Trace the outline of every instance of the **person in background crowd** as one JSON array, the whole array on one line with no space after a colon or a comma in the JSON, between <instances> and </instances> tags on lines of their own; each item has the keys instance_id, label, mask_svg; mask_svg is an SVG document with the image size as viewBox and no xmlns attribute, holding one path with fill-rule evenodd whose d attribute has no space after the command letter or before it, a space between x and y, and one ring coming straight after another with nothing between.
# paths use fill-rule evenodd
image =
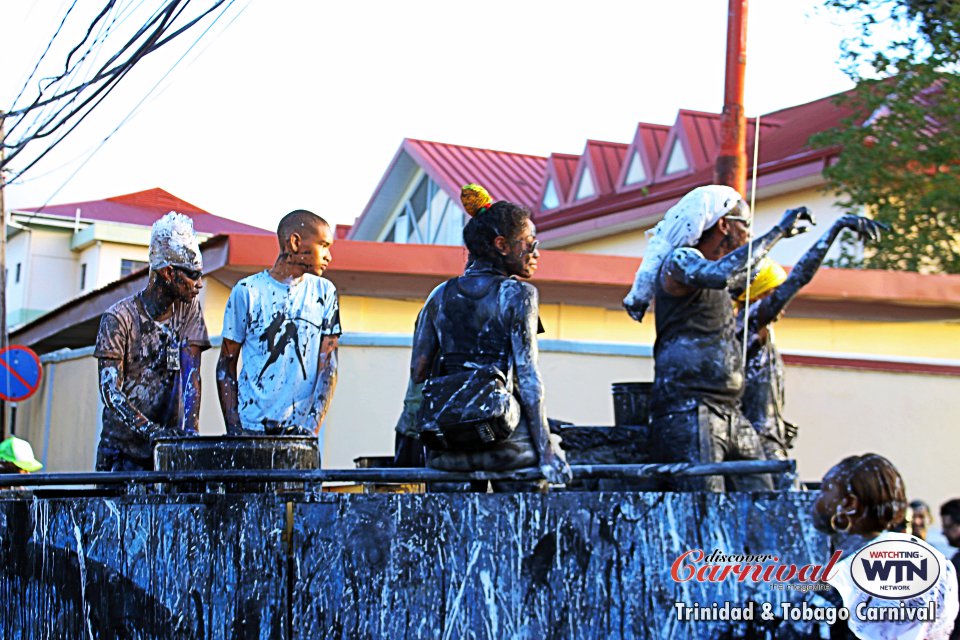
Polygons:
<instances>
[{"instance_id":1,"label":"person in background crowd","mask_svg":"<svg viewBox=\"0 0 960 640\"><path fill-rule=\"evenodd\" d=\"M831 536L834 549L844 552L827 582L835 589L835 594L825 594L828 598L837 596L851 613L847 623L839 622L833 628L831 638L844 637L842 625L847 624L849 633L859 639L882 640L894 638L911 638L931 640L947 640L958 612L958 587L955 567L938 551L915 536L891 531L906 519L907 504L904 483L898 471L889 460L879 455L869 454L846 457L825 474L813 511L813 522L815 527ZM938 561L940 579L927 591L912 598L886 599L868 594L857 586L851 572L853 558L860 549L869 544L886 541L910 541L923 546ZM864 621L853 613L863 602L872 607L899 607L922 608L932 601L936 604L937 618L931 621Z\"/></svg>"},{"instance_id":2,"label":"person in background crowd","mask_svg":"<svg viewBox=\"0 0 960 640\"><path fill-rule=\"evenodd\" d=\"M0 473L32 473L40 470L44 466L35 457L32 447L29 442L15 436L9 436L0 445Z\"/></svg>"},{"instance_id":3,"label":"person in background crowd","mask_svg":"<svg viewBox=\"0 0 960 640\"><path fill-rule=\"evenodd\" d=\"M911 511L910 528L911 534L923 540L927 539L928 528L932 522L932 516L929 505L921 500L915 500L910 502L909 506Z\"/></svg>"},{"instance_id":4,"label":"person in background crowd","mask_svg":"<svg viewBox=\"0 0 960 640\"><path fill-rule=\"evenodd\" d=\"M948 501L941 506L940 511L942 528L944 535L951 546L960 549L960 503L960 498L956 498ZM955 570L955 577L960 578L960 550L959 550L951 557L951 562ZM960 615L955 620L953 631L949 640L960 640Z\"/></svg>"}]
</instances>

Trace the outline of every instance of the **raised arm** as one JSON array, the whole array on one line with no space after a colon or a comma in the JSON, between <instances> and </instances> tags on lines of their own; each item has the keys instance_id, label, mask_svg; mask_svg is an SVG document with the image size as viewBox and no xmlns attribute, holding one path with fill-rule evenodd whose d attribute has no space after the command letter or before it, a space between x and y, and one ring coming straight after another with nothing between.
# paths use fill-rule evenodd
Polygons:
<instances>
[{"instance_id":1,"label":"raised arm","mask_svg":"<svg viewBox=\"0 0 960 640\"><path fill-rule=\"evenodd\" d=\"M698 289L722 289L737 285L738 280L745 279L748 268L752 270L767 254L780 239L792 237L806 231L806 223L814 223L812 215L804 206L786 211L780 222L764 235L737 249L718 260L708 260L697 250L690 248L682 248L671 253L664 265L664 275L667 283L671 283L683 293Z\"/></svg>"},{"instance_id":2,"label":"raised arm","mask_svg":"<svg viewBox=\"0 0 960 640\"><path fill-rule=\"evenodd\" d=\"M538 292L533 286L517 282L518 286L501 287L501 307L510 309L512 314L511 331L511 340L513 363L517 379L521 408L529 429L531 438L540 460L540 468L547 480L554 484L564 484L572 478L569 467L566 462L555 453L551 444L544 402L544 387L538 363L537 333L538 329Z\"/></svg>"},{"instance_id":3,"label":"raised arm","mask_svg":"<svg viewBox=\"0 0 960 640\"><path fill-rule=\"evenodd\" d=\"M226 429L227 435L239 435L243 432L239 412L238 362L242 344L226 338L223 338L216 371L217 387L218 395Z\"/></svg>"},{"instance_id":4,"label":"raised arm","mask_svg":"<svg viewBox=\"0 0 960 640\"><path fill-rule=\"evenodd\" d=\"M823 235L801 258L794 266L786 280L767 297L753 305L751 309L750 322L751 328L755 330L767 325L776 319L802 288L810 282L821 265L830 248L844 228L853 230L861 241L873 243L880 241L881 230L889 230L886 225L860 216L846 215L837 220Z\"/></svg>"}]
</instances>

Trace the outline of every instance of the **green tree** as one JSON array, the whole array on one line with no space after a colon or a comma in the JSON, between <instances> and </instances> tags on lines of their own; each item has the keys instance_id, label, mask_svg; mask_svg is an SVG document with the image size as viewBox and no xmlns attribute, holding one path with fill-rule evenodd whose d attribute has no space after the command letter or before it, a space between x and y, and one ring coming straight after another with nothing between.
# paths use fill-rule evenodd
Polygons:
<instances>
[{"instance_id":1,"label":"green tree","mask_svg":"<svg viewBox=\"0 0 960 640\"><path fill-rule=\"evenodd\" d=\"M841 147L838 160L824 171L830 188L841 194L840 206L853 212L868 211L874 218L893 227L881 243L861 254L851 242L845 244L838 265L931 272L960 273L960 78L957 73L960 56L960 4L954 0L827 0L827 6L856 19L859 34L844 43L845 70L856 83L855 89L840 100L853 113L839 128L816 135L811 141L816 147Z\"/></svg>"}]
</instances>

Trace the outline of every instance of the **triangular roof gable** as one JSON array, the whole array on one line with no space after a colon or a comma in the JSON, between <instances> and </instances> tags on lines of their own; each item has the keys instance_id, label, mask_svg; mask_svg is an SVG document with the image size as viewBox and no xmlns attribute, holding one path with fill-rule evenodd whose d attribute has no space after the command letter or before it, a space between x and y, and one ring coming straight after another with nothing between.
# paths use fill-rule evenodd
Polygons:
<instances>
[{"instance_id":1,"label":"triangular roof gable","mask_svg":"<svg viewBox=\"0 0 960 640\"><path fill-rule=\"evenodd\" d=\"M562 207L568 204L568 197L573 178L580 160L580 156L573 154L551 153L547 161L543 178L537 201L536 211L546 211ZM543 209L543 204L546 193L547 185L552 182L560 205L550 209Z\"/></svg>"},{"instance_id":2,"label":"triangular roof gable","mask_svg":"<svg viewBox=\"0 0 960 640\"><path fill-rule=\"evenodd\" d=\"M620 172L617 177L616 190L622 191L644 187L652 183L670 131L669 126L646 123L639 123L634 137L626 151ZM626 184L627 175L635 154L636 153L642 163L645 179L630 184Z\"/></svg>"},{"instance_id":3,"label":"triangular roof gable","mask_svg":"<svg viewBox=\"0 0 960 640\"><path fill-rule=\"evenodd\" d=\"M574 180L569 191L568 201L572 203L578 200L576 196L584 173L588 168L593 181L594 193L590 196L579 200L584 201L615 191L618 177L629 145L604 141L588 140L576 171Z\"/></svg>"},{"instance_id":4,"label":"triangular roof gable","mask_svg":"<svg viewBox=\"0 0 960 640\"><path fill-rule=\"evenodd\" d=\"M655 174L654 182L670 180L696 172L713 165L720 142L720 115L718 114L686 110L680 110L676 121L669 134ZM676 143L681 145L687 164L687 169L668 174L666 170Z\"/></svg>"}]
</instances>

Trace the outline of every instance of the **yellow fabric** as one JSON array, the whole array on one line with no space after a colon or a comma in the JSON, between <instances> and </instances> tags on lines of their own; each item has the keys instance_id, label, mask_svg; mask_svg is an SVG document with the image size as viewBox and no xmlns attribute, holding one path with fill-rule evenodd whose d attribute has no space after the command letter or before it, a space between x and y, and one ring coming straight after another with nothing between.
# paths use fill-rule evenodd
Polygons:
<instances>
[{"instance_id":1,"label":"yellow fabric","mask_svg":"<svg viewBox=\"0 0 960 640\"><path fill-rule=\"evenodd\" d=\"M485 188L479 185L471 183L462 187L460 196L465 212L472 218L482 208L487 207L494 201Z\"/></svg>"},{"instance_id":2,"label":"yellow fabric","mask_svg":"<svg viewBox=\"0 0 960 640\"><path fill-rule=\"evenodd\" d=\"M769 258L765 258L759 263L756 277L753 280L749 289L749 295L752 300L777 287L786 280L787 275L783 267ZM738 302L744 302L746 299L747 292L745 291L738 298Z\"/></svg>"}]
</instances>

